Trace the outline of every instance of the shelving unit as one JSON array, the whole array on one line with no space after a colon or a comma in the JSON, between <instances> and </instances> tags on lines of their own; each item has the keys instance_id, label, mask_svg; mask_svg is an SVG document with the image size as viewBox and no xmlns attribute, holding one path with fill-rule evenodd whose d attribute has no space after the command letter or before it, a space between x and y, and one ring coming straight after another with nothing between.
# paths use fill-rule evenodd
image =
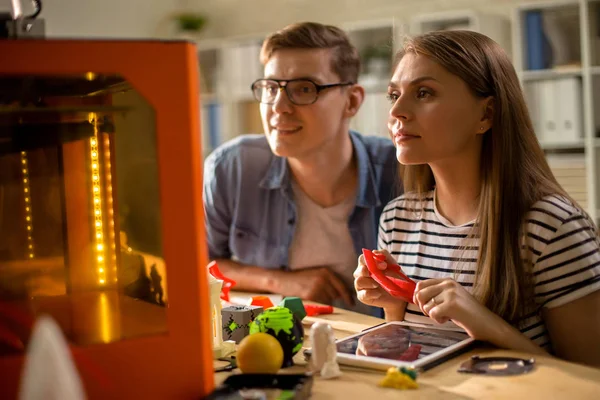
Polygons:
<instances>
[{"instance_id":1,"label":"shelving unit","mask_svg":"<svg viewBox=\"0 0 600 400\"><path fill-rule=\"evenodd\" d=\"M523 87L536 133L541 144L547 154L550 165L559 181L596 221L600 214L600 184L598 171L600 156L600 33L597 21L600 16L600 2L589 0L560 0L519 5L515 10L513 21L513 60Z\"/></svg>"},{"instance_id":2,"label":"shelving unit","mask_svg":"<svg viewBox=\"0 0 600 400\"><path fill-rule=\"evenodd\" d=\"M249 133L262 133L259 112L259 105L254 99L250 90L251 83L262 76L263 72L259 60L260 47L265 35L256 35L247 37L208 41L198 43L198 52L201 76L200 92L203 139L203 151L205 157L216 147L240 134Z\"/></svg>"},{"instance_id":3,"label":"shelving unit","mask_svg":"<svg viewBox=\"0 0 600 400\"><path fill-rule=\"evenodd\" d=\"M218 92L219 84L221 79L220 72L221 59L220 42L215 41L210 43L207 42L198 47L198 58L201 63L200 68L200 107L202 139L202 149L205 157L217 146L221 143L221 114L220 97Z\"/></svg>"},{"instance_id":4,"label":"shelving unit","mask_svg":"<svg viewBox=\"0 0 600 400\"><path fill-rule=\"evenodd\" d=\"M390 105L387 99L387 89L392 70L393 57L398 49L399 40L402 34L407 33L407 25L401 20L393 18L389 19L348 24L341 27L348 32L351 42L357 47L361 60L361 71L358 82L365 88L365 99L358 113L351 121L351 128L365 135L389 137L387 123Z\"/></svg>"},{"instance_id":5,"label":"shelving unit","mask_svg":"<svg viewBox=\"0 0 600 400\"><path fill-rule=\"evenodd\" d=\"M511 38L510 21L502 16L482 13L469 9L422 14L411 17L410 30L411 34L419 34L437 30L470 30L482 33L490 37L503 47L510 56L511 52Z\"/></svg>"}]
</instances>

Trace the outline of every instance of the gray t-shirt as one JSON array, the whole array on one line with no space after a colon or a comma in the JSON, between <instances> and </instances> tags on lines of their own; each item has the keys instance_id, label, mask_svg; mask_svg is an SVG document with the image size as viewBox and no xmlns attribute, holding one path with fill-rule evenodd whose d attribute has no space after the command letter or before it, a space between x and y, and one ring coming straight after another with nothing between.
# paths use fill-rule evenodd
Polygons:
<instances>
[{"instance_id":1,"label":"gray t-shirt","mask_svg":"<svg viewBox=\"0 0 600 400\"><path fill-rule=\"evenodd\" d=\"M351 307L341 300L336 300L333 305L339 307L366 314L370 314L372 309L357 300L353 282L353 273L357 266L358 256L355 251L348 225L348 220L355 206L355 195L350 196L341 202L331 207L322 207L311 200L295 182L291 181L297 209L297 224L289 253L289 265L291 270L325 266L341 278L355 300L355 306Z\"/></svg>"}]
</instances>

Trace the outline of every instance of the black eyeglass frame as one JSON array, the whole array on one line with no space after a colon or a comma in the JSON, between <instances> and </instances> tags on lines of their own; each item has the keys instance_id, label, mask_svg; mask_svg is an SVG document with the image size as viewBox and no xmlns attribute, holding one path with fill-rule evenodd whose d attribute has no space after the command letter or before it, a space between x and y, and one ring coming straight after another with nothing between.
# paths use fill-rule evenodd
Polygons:
<instances>
[{"instance_id":1,"label":"black eyeglass frame","mask_svg":"<svg viewBox=\"0 0 600 400\"><path fill-rule=\"evenodd\" d=\"M261 78L254 81L251 85L251 90L256 100L263 104L267 104L271 105L275 103L275 99L271 103L264 102L256 96L255 87L256 83L268 81L275 82L279 85L279 92L282 88L285 91L288 98L292 104L297 105L310 105L315 103L319 97L320 92L326 89L334 87L348 86L356 84L353 82L343 82L331 84L326 84L322 85L317 83L310 79L304 78L300 78L287 80L281 79L273 79ZM298 104L293 100L288 91L287 87L290 82L295 82L297 81L306 81L311 83L316 87L316 92L315 99L310 103L306 103Z\"/></svg>"}]
</instances>

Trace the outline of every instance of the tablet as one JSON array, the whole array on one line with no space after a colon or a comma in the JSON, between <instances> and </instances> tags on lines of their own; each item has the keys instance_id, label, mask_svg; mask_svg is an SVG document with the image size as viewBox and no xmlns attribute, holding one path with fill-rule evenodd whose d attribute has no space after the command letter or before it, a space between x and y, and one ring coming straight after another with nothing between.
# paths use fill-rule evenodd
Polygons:
<instances>
[{"instance_id":1,"label":"tablet","mask_svg":"<svg viewBox=\"0 0 600 400\"><path fill-rule=\"evenodd\" d=\"M336 341L337 349L337 360L339 364L375 369L386 370L390 367L411 367L424 371L471 349L475 341L464 332L456 329L402 322L388 322L368 329L362 332ZM308 349L304 351L306 359L310 357L312 349Z\"/></svg>"}]
</instances>

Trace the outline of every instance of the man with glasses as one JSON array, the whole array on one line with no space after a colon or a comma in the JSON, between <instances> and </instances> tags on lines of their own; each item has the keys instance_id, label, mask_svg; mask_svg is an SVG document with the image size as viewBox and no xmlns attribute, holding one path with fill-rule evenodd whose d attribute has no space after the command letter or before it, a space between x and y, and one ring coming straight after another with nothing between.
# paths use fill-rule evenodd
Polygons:
<instances>
[{"instance_id":1,"label":"man with glasses","mask_svg":"<svg viewBox=\"0 0 600 400\"><path fill-rule=\"evenodd\" d=\"M377 249L377 226L383 207L400 192L394 146L389 139L362 135L349 130L350 119L359 111L365 91L357 82L360 64L357 50L340 28L313 23L298 23L272 34L266 39L261 50L261 61L264 66L264 78L253 82L251 89L259 104L265 135L243 135L219 147L206 159L204 174L204 200L209 254L225 275L237 281L236 289L260 292L271 292L335 305L367 313L378 312L356 301L352 275L362 248Z\"/></svg>"}]
</instances>

